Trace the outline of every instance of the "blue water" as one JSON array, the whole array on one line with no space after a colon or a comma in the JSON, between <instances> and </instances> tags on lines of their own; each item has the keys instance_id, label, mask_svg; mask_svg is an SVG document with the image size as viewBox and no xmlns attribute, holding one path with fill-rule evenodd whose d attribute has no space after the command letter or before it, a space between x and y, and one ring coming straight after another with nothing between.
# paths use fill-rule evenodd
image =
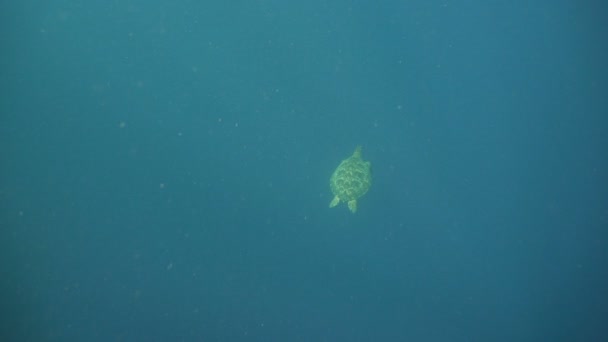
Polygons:
<instances>
[{"instance_id":1,"label":"blue water","mask_svg":"<svg viewBox=\"0 0 608 342\"><path fill-rule=\"evenodd\" d=\"M542 1L527 3L472 1L136 1L24 1L1 6L0 129L0 334L3 341L605 341L608 312L608 152L608 76L607 25L600 2ZM330 209L330 173L360 144L373 169L373 184L354 215L343 205Z\"/></svg>"}]
</instances>

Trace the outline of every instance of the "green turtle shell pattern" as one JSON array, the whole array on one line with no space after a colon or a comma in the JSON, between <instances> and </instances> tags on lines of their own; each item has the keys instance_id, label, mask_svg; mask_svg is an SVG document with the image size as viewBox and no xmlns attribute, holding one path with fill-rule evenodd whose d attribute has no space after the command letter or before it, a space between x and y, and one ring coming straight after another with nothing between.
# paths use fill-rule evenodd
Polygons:
<instances>
[{"instance_id":1,"label":"green turtle shell pattern","mask_svg":"<svg viewBox=\"0 0 608 342\"><path fill-rule=\"evenodd\" d=\"M342 161L331 176L330 181L330 187L334 197L330 204L330 208L335 206L341 202L346 202L351 212L355 213L357 210L357 199L364 195L370 188L372 179L371 170L371 163L362 159L361 154L361 146L357 146L352 156Z\"/></svg>"}]
</instances>

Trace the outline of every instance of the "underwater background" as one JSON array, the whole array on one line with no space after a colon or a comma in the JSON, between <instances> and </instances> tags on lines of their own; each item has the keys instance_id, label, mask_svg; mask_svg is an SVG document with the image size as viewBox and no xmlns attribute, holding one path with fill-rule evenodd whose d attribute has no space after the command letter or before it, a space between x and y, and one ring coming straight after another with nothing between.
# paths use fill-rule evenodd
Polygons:
<instances>
[{"instance_id":1,"label":"underwater background","mask_svg":"<svg viewBox=\"0 0 608 342\"><path fill-rule=\"evenodd\" d=\"M598 1L305 1L44 1L25 0L1 5L0 104L0 339L6 341L607 341L608 291L608 67L606 5ZM372 165L374 181L353 215L344 204L331 208L330 176L341 160L350 156L358 144Z\"/></svg>"}]
</instances>

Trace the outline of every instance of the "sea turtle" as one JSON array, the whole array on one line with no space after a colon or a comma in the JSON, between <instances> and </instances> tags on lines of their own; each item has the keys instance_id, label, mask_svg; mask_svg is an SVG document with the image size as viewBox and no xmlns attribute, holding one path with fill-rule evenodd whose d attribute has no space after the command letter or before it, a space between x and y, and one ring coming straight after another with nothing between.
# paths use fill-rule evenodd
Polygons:
<instances>
[{"instance_id":1,"label":"sea turtle","mask_svg":"<svg viewBox=\"0 0 608 342\"><path fill-rule=\"evenodd\" d=\"M354 213L357 211L357 199L365 194L369 189L371 185L371 163L361 158L361 146L357 146L352 156L342 161L331 176L330 181L330 186L331 190L335 196L329 205L330 209L341 202L347 202L350 211Z\"/></svg>"}]
</instances>

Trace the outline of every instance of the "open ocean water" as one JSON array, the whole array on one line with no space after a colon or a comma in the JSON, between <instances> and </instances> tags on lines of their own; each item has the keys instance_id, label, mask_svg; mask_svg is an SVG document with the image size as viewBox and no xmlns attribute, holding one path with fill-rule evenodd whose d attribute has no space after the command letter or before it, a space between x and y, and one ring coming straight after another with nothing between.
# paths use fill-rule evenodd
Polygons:
<instances>
[{"instance_id":1,"label":"open ocean water","mask_svg":"<svg viewBox=\"0 0 608 342\"><path fill-rule=\"evenodd\" d=\"M300 1L257 0L249 1L26 1L0 4L1 41L0 66L0 341L608 341L608 73L607 6L601 1ZM352 215L344 204L330 209L329 178L342 159L349 157L357 145L363 145L363 158L372 163L373 184Z\"/></svg>"}]
</instances>

